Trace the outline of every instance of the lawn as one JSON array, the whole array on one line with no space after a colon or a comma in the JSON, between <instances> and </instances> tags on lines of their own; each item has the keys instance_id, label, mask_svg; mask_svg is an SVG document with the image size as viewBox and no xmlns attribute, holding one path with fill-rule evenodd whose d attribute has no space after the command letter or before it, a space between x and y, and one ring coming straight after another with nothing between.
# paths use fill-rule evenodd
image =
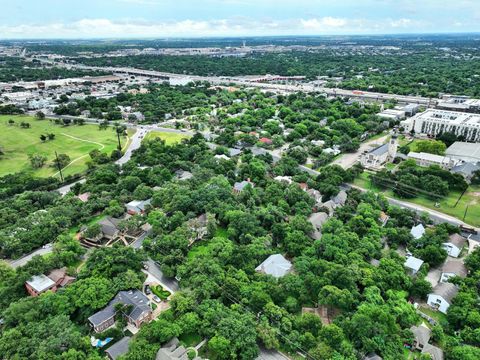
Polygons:
<instances>
[{"instance_id":1,"label":"lawn","mask_svg":"<svg viewBox=\"0 0 480 360\"><path fill-rule=\"evenodd\" d=\"M97 149L109 154L117 147L117 137L111 128L100 131L96 125L68 126L56 125L50 120L37 120L30 116L20 116L0 115L0 122L0 147L4 153L0 160L0 176L22 171L26 171L40 177L58 176L57 169L50 166L55 157L55 151L60 154L64 153L70 157L71 163L63 169L64 176L80 173L87 169L86 163L90 159L88 155L90 151ZM29 155L40 154L47 157L47 161L42 168L35 170L30 166ZM40 135L54 133L56 138L44 142L40 141ZM20 122L28 122L31 128L24 128L20 127ZM122 138L122 146L127 145L128 139ZM7 123L9 119L16 121L12 126ZM129 129L129 135L134 133Z\"/></svg>"},{"instance_id":2,"label":"lawn","mask_svg":"<svg viewBox=\"0 0 480 360\"><path fill-rule=\"evenodd\" d=\"M210 253L211 249L211 240L203 240L201 241L196 243L190 250L187 255L187 259L192 259L200 255L207 255ZM214 237L218 237L226 239L228 238L227 233L227 229L219 227L218 227L215 233Z\"/></svg>"},{"instance_id":3,"label":"lawn","mask_svg":"<svg viewBox=\"0 0 480 360\"><path fill-rule=\"evenodd\" d=\"M170 132L155 131L151 131L146 135L145 140L150 140L156 138L160 138L166 142L166 145L170 145L178 143L183 139L189 138L190 136L183 134L176 133Z\"/></svg>"},{"instance_id":4,"label":"lawn","mask_svg":"<svg viewBox=\"0 0 480 360\"><path fill-rule=\"evenodd\" d=\"M438 311L435 311L425 306L421 306L419 309L421 312L429 316L440 324L442 325L448 323L446 315Z\"/></svg>"},{"instance_id":5,"label":"lawn","mask_svg":"<svg viewBox=\"0 0 480 360\"><path fill-rule=\"evenodd\" d=\"M202 341L202 337L199 335L195 333L185 333L179 336L179 341L186 347L193 347L200 343Z\"/></svg>"},{"instance_id":6,"label":"lawn","mask_svg":"<svg viewBox=\"0 0 480 360\"><path fill-rule=\"evenodd\" d=\"M163 288L161 285L151 286L151 291L156 295L162 300L166 300L171 294L170 292L164 289Z\"/></svg>"},{"instance_id":7,"label":"lawn","mask_svg":"<svg viewBox=\"0 0 480 360\"><path fill-rule=\"evenodd\" d=\"M439 207L435 206L436 201L430 199L424 196L419 196L412 199L404 199L395 195L391 189L383 190L372 185L368 177L368 173L364 172L359 177L354 180L354 185L370 190L381 193L386 196L400 200L412 203L453 216L474 226L480 226L480 186L470 186L457 204L457 201L461 194L461 193L454 191L450 192L446 197L439 201ZM466 210L467 212L465 218L464 217Z\"/></svg>"}]
</instances>

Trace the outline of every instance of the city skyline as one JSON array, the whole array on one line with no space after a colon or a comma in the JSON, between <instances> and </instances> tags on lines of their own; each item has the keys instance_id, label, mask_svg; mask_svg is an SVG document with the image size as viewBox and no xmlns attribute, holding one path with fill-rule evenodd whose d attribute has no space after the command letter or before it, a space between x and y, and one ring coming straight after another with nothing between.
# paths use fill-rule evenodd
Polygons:
<instances>
[{"instance_id":1,"label":"city skyline","mask_svg":"<svg viewBox=\"0 0 480 360\"><path fill-rule=\"evenodd\" d=\"M480 2L471 0L459 0L445 12L448 1L425 0L420 2L411 0L361 0L357 1L345 0L337 3L321 0L274 1L270 0L207 0L200 3L186 0L111 0L96 2L92 0L63 2L56 0L37 2L27 0L20 4L3 1L0 17L0 39L109 38L204 37L314 35L357 35L436 33L474 33L480 31Z\"/></svg>"}]
</instances>

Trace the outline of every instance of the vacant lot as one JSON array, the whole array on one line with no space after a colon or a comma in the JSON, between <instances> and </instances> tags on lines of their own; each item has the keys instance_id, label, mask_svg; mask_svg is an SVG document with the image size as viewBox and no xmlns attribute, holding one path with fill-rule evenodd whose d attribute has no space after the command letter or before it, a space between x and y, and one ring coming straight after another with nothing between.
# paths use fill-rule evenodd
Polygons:
<instances>
[{"instance_id":1,"label":"vacant lot","mask_svg":"<svg viewBox=\"0 0 480 360\"><path fill-rule=\"evenodd\" d=\"M145 139L150 140L156 138L160 138L166 142L166 145L171 145L179 142L183 139L189 138L190 136L183 134L169 132L155 131L151 131L146 135Z\"/></svg>"},{"instance_id":2,"label":"vacant lot","mask_svg":"<svg viewBox=\"0 0 480 360\"><path fill-rule=\"evenodd\" d=\"M0 176L26 170L37 176L50 176L57 175L57 169L50 166L55 157L55 150L59 154L67 154L72 162L63 170L64 175L76 174L87 169L86 162L90 159L88 155L90 151L97 149L109 154L117 147L117 138L115 132L110 128L106 130L101 130L95 125L85 125L81 126L73 125L68 126L56 125L50 120L37 120L29 116L1 116L0 117L0 147L4 154L0 159ZM32 169L28 155L39 154L48 157L45 165L39 169ZM46 135L51 133L55 135L55 139L42 142L39 138L42 134ZM22 121L30 124L30 128L23 128L19 125ZM128 138L122 138L122 146L126 145ZM11 126L8 122L9 118L15 122Z\"/></svg>"},{"instance_id":3,"label":"vacant lot","mask_svg":"<svg viewBox=\"0 0 480 360\"><path fill-rule=\"evenodd\" d=\"M423 196L419 196L412 199L404 199L395 195L391 189L380 189L372 185L367 172L364 172L354 181L354 185L370 190L381 193L386 196L400 200L409 202L453 216L474 226L480 226L480 186L470 186L457 203L457 201L462 194L453 190L445 197L438 202L438 207L435 206L435 201Z\"/></svg>"}]
</instances>

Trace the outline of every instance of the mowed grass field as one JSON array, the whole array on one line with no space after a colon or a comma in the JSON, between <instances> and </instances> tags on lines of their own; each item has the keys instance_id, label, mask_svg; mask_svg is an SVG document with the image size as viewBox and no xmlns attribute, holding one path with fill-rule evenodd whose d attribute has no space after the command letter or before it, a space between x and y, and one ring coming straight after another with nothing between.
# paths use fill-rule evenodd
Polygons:
<instances>
[{"instance_id":1,"label":"mowed grass field","mask_svg":"<svg viewBox=\"0 0 480 360\"><path fill-rule=\"evenodd\" d=\"M98 125L73 125L68 126L56 125L51 120L37 120L30 116L22 116L0 115L0 147L4 153L0 158L0 176L22 171L26 171L41 177L57 175L58 170L50 166L55 157L55 150L59 154L63 153L68 155L72 163L63 169L64 176L80 173L87 169L86 161L90 161L89 152L96 149L109 154L117 147L117 138L113 129L99 130ZM28 155L39 154L48 157L45 165L39 169L32 169ZM54 140L40 141L40 134L55 134ZM20 128L20 122L30 122L30 128ZM123 148L127 145L129 139L125 137L121 139ZM8 125L9 119L15 120L15 125ZM133 129L129 131L129 137L134 133Z\"/></svg>"},{"instance_id":2,"label":"mowed grass field","mask_svg":"<svg viewBox=\"0 0 480 360\"><path fill-rule=\"evenodd\" d=\"M150 140L156 138L160 138L165 141L166 145L171 145L179 142L183 139L189 138L190 136L185 134L173 133L169 132L157 131L150 131L146 136L144 140Z\"/></svg>"},{"instance_id":3,"label":"mowed grass field","mask_svg":"<svg viewBox=\"0 0 480 360\"><path fill-rule=\"evenodd\" d=\"M445 197L439 201L439 207L435 207L436 201L430 199L424 196L419 196L412 199L404 199L395 195L391 189L381 189L372 185L367 172L363 172L354 182L354 185L370 190L381 193L386 196L415 204L453 216L464 221L468 224L475 226L480 227L480 186L470 186L457 203L457 201L461 195L461 192L452 191Z\"/></svg>"}]
</instances>

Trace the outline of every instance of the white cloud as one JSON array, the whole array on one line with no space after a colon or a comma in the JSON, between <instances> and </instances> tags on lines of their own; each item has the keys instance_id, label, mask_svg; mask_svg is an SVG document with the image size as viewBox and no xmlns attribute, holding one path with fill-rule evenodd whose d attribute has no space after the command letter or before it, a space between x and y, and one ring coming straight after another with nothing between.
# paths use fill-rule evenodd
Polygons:
<instances>
[{"instance_id":1,"label":"white cloud","mask_svg":"<svg viewBox=\"0 0 480 360\"><path fill-rule=\"evenodd\" d=\"M226 36L271 35L314 35L331 34L384 33L411 31L428 31L430 24L405 18L395 19L384 19L379 21L333 17L312 17L308 18L280 20L270 19L257 19L242 17L237 17L225 19L199 20L188 19L177 21L164 21L154 22L138 19L113 20L102 18L86 18L69 23L63 22L44 24L33 24L14 26L0 25L0 38L89 38L128 37L133 38L171 37ZM150 0L126 0L130 1L152 1Z\"/></svg>"}]
</instances>

